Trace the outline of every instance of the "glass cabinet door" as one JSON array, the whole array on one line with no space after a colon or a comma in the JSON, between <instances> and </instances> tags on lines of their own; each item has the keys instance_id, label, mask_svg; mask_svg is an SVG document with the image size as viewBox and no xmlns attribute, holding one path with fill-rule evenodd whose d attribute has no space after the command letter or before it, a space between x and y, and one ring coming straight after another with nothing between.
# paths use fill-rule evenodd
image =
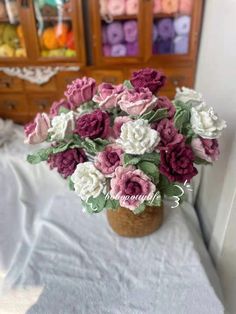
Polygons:
<instances>
[{"instance_id":1,"label":"glass cabinet door","mask_svg":"<svg viewBox=\"0 0 236 314\"><path fill-rule=\"evenodd\" d=\"M142 1L138 0L119 0L109 1L99 0L99 14L95 12L98 16L98 32L94 32L99 36L97 48L99 51L99 58L102 60L109 59L110 63L115 62L123 58L127 61L134 59L140 58L142 54L141 47L142 49L141 22L141 13ZM92 1L90 5L93 5Z\"/></svg>"},{"instance_id":2,"label":"glass cabinet door","mask_svg":"<svg viewBox=\"0 0 236 314\"><path fill-rule=\"evenodd\" d=\"M22 25L20 21L20 11L16 0L0 0L0 58L26 58L25 38Z\"/></svg>"},{"instance_id":3,"label":"glass cabinet door","mask_svg":"<svg viewBox=\"0 0 236 314\"><path fill-rule=\"evenodd\" d=\"M152 55L187 55L189 52L191 33L191 29L193 8L193 4L194 0L153 0L153 9L152 42Z\"/></svg>"},{"instance_id":4,"label":"glass cabinet door","mask_svg":"<svg viewBox=\"0 0 236 314\"><path fill-rule=\"evenodd\" d=\"M76 50L74 33L73 24L73 18L72 17L75 12L73 12L73 6L72 4L73 0L34 0L33 3L36 22L38 41L40 49L40 56L47 58L70 58L76 56Z\"/></svg>"}]
</instances>

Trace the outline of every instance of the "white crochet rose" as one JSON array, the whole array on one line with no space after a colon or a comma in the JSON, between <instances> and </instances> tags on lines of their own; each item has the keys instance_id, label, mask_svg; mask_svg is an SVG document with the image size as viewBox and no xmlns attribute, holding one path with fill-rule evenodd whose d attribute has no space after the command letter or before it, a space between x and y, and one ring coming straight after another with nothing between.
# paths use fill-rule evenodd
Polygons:
<instances>
[{"instance_id":1,"label":"white crochet rose","mask_svg":"<svg viewBox=\"0 0 236 314\"><path fill-rule=\"evenodd\" d=\"M122 125L121 130L120 138L118 138L116 142L124 149L125 153L141 155L148 151L148 153L152 152L159 142L160 138L159 133L155 130L151 129L149 125L148 126L148 121L142 119L138 119L138 120L125 123Z\"/></svg>"},{"instance_id":2,"label":"white crochet rose","mask_svg":"<svg viewBox=\"0 0 236 314\"><path fill-rule=\"evenodd\" d=\"M191 105L194 106L201 104L203 102L203 98L201 93L196 92L195 90L184 87L180 88L177 88L176 91L175 100L181 101L184 103L188 103L186 102L191 101Z\"/></svg>"},{"instance_id":3,"label":"white crochet rose","mask_svg":"<svg viewBox=\"0 0 236 314\"><path fill-rule=\"evenodd\" d=\"M223 129L226 127L226 122L218 117L214 112L212 107L209 107L204 103L201 104L195 107L191 108L191 122L192 128L194 132L202 137L202 138L211 139L219 138Z\"/></svg>"},{"instance_id":4,"label":"white crochet rose","mask_svg":"<svg viewBox=\"0 0 236 314\"><path fill-rule=\"evenodd\" d=\"M51 133L51 139L54 140L58 141L64 139L66 135L72 134L73 131L75 127L75 122L74 113L71 111L67 113L62 113L59 115L54 117L51 122L52 127L47 131Z\"/></svg>"},{"instance_id":5,"label":"white crochet rose","mask_svg":"<svg viewBox=\"0 0 236 314\"><path fill-rule=\"evenodd\" d=\"M97 170L92 162L84 162L86 163L81 163L77 165L76 169L73 174L72 173L71 179L74 184L75 192L80 196L82 200L87 201L89 197L93 197L94 198L98 197L103 190L105 186L105 182L106 182L104 175L98 170Z\"/></svg>"}]
</instances>

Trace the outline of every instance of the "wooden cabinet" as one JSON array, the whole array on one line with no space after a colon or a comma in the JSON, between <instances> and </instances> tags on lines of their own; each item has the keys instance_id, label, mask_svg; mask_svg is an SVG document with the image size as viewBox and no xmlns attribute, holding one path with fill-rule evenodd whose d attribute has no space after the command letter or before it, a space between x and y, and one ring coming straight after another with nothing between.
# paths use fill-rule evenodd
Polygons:
<instances>
[{"instance_id":1,"label":"wooden cabinet","mask_svg":"<svg viewBox=\"0 0 236 314\"><path fill-rule=\"evenodd\" d=\"M26 122L30 119L39 111L48 111L52 102L63 97L67 85L76 78L86 76L94 77L98 83L107 82L114 84L118 84L129 78L134 70L149 67L161 70L167 75L167 82L160 94L172 98L175 93L175 89L182 86L193 87L194 83L201 26L203 0L113 0L106 1L100 0L54 0L50 1L34 0L16 0L6 1L0 0L3 5L9 3L13 6L12 11L6 6L6 14L0 15L0 66L9 67L48 66L80 66L80 71L63 70L59 72L46 83L41 85L35 84L0 72L0 117L11 118L18 122Z\"/></svg>"},{"instance_id":2,"label":"wooden cabinet","mask_svg":"<svg viewBox=\"0 0 236 314\"><path fill-rule=\"evenodd\" d=\"M1 1L0 1L5 11L0 18L0 66L4 66L9 65L13 66L41 65L47 65L70 64L75 63L82 66L85 65L85 51L82 8L82 0L45 1L35 0L23 0Z\"/></svg>"}]
</instances>

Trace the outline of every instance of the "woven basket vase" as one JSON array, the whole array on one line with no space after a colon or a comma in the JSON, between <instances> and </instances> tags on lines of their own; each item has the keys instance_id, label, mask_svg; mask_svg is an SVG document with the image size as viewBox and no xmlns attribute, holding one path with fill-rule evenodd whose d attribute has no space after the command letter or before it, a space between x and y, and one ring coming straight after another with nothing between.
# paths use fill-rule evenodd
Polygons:
<instances>
[{"instance_id":1,"label":"woven basket vase","mask_svg":"<svg viewBox=\"0 0 236 314\"><path fill-rule=\"evenodd\" d=\"M107 210L107 218L109 223L111 227L118 235L126 237L141 237L152 233L158 229L161 225L163 220L163 205L159 206L161 207L147 206L143 212L139 214L135 214L130 210L126 208L121 207L116 210Z\"/></svg>"}]
</instances>

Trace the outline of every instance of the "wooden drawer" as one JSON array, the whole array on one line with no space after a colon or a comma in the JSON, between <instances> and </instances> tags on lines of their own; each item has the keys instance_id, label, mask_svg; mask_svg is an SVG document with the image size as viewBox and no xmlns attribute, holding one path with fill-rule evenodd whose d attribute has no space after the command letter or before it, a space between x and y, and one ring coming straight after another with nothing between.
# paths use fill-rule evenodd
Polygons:
<instances>
[{"instance_id":1,"label":"wooden drawer","mask_svg":"<svg viewBox=\"0 0 236 314\"><path fill-rule=\"evenodd\" d=\"M5 92L21 92L23 89L23 81L17 77L9 76L1 72L0 73L0 93Z\"/></svg>"},{"instance_id":2,"label":"wooden drawer","mask_svg":"<svg viewBox=\"0 0 236 314\"><path fill-rule=\"evenodd\" d=\"M40 85L31 83L27 81L24 82L25 89L26 91L35 92L55 92L57 90L56 81L54 77L47 82L47 83Z\"/></svg>"},{"instance_id":3,"label":"wooden drawer","mask_svg":"<svg viewBox=\"0 0 236 314\"><path fill-rule=\"evenodd\" d=\"M53 102L57 100L57 95L55 94L36 94L32 95L29 95L28 97L29 109L29 113L30 117L32 117L36 115L36 113L41 112L49 112L49 110Z\"/></svg>"},{"instance_id":4,"label":"wooden drawer","mask_svg":"<svg viewBox=\"0 0 236 314\"><path fill-rule=\"evenodd\" d=\"M86 71L86 75L89 76L93 77L97 82L98 84L104 82L115 84L123 83L124 77L123 71L115 70L92 70L92 69Z\"/></svg>"},{"instance_id":5,"label":"wooden drawer","mask_svg":"<svg viewBox=\"0 0 236 314\"><path fill-rule=\"evenodd\" d=\"M21 95L20 95L5 94L0 96L0 113L1 117L8 117L16 115L27 114L28 112L28 105L25 96Z\"/></svg>"}]
</instances>

